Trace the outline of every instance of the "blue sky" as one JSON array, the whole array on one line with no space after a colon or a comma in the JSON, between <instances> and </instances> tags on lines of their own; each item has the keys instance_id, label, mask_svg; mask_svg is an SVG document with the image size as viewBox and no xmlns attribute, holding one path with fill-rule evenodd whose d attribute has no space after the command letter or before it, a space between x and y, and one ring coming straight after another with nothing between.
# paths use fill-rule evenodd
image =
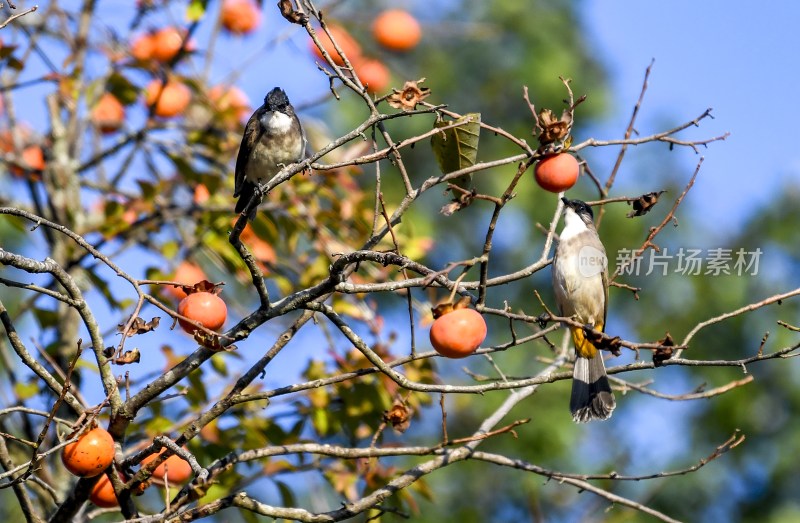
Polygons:
<instances>
[{"instance_id":1,"label":"blue sky","mask_svg":"<svg viewBox=\"0 0 800 523\"><path fill-rule=\"evenodd\" d=\"M645 68L655 58L655 63L638 127L643 132L659 129L659 122L669 119L677 123L692 119L708 107L713 107L715 120L706 121L694 136L715 136L728 131L732 135L724 142L715 144L702 153L706 158L700 176L688 202L696 212L700 203L710 222L722 223L721 228L734 227L758 205L767 203L771 196L788 187L796 188L800 180L800 149L796 145L795 129L800 118L800 106L794 96L800 77L794 53L800 46L797 22L800 17L800 4L786 0L761 4L718 0L657 2L589 0L583 3L583 23L596 47L597 56L608 66L614 97L614 106L605 129L624 129L640 90ZM691 175L692 162L687 166Z\"/></svg>"}]
</instances>

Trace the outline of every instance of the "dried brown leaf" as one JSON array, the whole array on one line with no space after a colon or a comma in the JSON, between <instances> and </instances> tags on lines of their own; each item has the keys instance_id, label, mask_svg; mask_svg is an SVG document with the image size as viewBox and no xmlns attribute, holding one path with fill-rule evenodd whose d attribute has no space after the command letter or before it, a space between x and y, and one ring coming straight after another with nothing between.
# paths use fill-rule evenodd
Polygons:
<instances>
[{"instance_id":1,"label":"dried brown leaf","mask_svg":"<svg viewBox=\"0 0 800 523\"><path fill-rule=\"evenodd\" d=\"M673 345L674 347L674 342L669 332L667 332L664 338L658 341L658 344L663 346L658 348L653 352L653 362L656 367L662 366L665 361L671 358L674 352Z\"/></svg>"},{"instance_id":2,"label":"dried brown leaf","mask_svg":"<svg viewBox=\"0 0 800 523\"><path fill-rule=\"evenodd\" d=\"M667 191L662 190L662 191L651 192L643 195L631 203L633 206L633 210L625 216L629 218L646 215L656 204L661 194Z\"/></svg>"},{"instance_id":3,"label":"dried brown leaf","mask_svg":"<svg viewBox=\"0 0 800 523\"><path fill-rule=\"evenodd\" d=\"M186 295L199 292L208 292L214 294L219 294L224 286L224 282L213 283L207 280L203 280L193 285L183 285L177 284L173 286L182 289Z\"/></svg>"},{"instance_id":4,"label":"dried brown leaf","mask_svg":"<svg viewBox=\"0 0 800 523\"><path fill-rule=\"evenodd\" d=\"M399 91L393 88L393 93L386 99L391 107L407 111L414 110L418 104L430 95L430 89L425 87L420 87L420 84L425 81L425 77L415 81L406 81L401 91Z\"/></svg>"},{"instance_id":5,"label":"dried brown leaf","mask_svg":"<svg viewBox=\"0 0 800 523\"><path fill-rule=\"evenodd\" d=\"M282 16L291 23L303 25L308 21L308 16L305 14L295 10L291 1L292 0L279 0L277 5Z\"/></svg>"},{"instance_id":6,"label":"dried brown leaf","mask_svg":"<svg viewBox=\"0 0 800 523\"><path fill-rule=\"evenodd\" d=\"M403 401L397 398L391 408L383 413L383 421L391 425L394 430L401 433L405 432L410 427L410 421L413 410Z\"/></svg>"},{"instance_id":7,"label":"dried brown leaf","mask_svg":"<svg viewBox=\"0 0 800 523\"><path fill-rule=\"evenodd\" d=\"M446 204L440 209L440 213L445 216L450 216L455 213L468 206L474 201L474 191L472 192L462 192L451 201ZM450 189L455 193L456 189Z\"/></svg>"},{"instance_id":8,"label":"dried brown leaf","mask_svg":"<svg viewBox=\"0 0 800 523\"><path fill-rule=\"evenodd\" d=\"M160 317L157 316L152 318L150 322L146 322L142 317L136 317L133 321L129 330L125 331L125 324L118 324L118 332L129 337L149 332L157 328L160 322Z\"/></svg>"},{"instance_id":9,"label":"dried brown leaf","mask_svg":"<svg viewBox=\"0 0 800 523\"><path fill-rule=\"evenodd\" d=\"M570 112L565 109L560 118L556 118L554 113L548 109L543 109L539 112L538 119L538 125L541 129L538 139L542 145L544 145L563 140L568 137L572 124L572 117Z\"/></svg>"},{"instance_id":10,"label":"dried brown leaf","mask_svg":"<svg viewBox=\"0 0 800 523\"><path fill-rule=\"evenodd\" d=\"M216 352L229 351L237 350L235 345L222 346L220 339L220 336L216 335L208 334L200 330L194 331L193 337L196 342L201 345Z\"/></svg>"},{"instance_id":11,"label":"dried brown leaf","mask_svg":"<svg viewBox=\"0 0 800 523\"><path fill-rule=\"evenodd\" d=\"M587 324L584 328L586 339L592 343L597 348L601 350L606 350L610 352L615 356L619 356L621 353L620 349L621 345L621 339L619 336L609 337L601 332L593 329Z\"/></svg>"},{"instance_id":12,"label":"dried brown leaf","mask_svg":"<svg viewBox=\"0 0 800 523\"><path fill-rule=\"evenodd\" d=\"M114 363L118 365L123 365L135 363L139 362L141 358L140 352L138 348L132 349L134 350L127 351L119 357L114 360Z\"/></svg>"}]
</instances>

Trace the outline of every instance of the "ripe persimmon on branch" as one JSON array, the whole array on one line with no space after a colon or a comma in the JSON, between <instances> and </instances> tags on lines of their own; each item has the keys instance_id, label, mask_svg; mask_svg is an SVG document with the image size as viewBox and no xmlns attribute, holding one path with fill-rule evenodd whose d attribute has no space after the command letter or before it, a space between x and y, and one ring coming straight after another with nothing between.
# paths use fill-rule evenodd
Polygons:
<instances>
[{"instance_id":1,"label":"ripe persimmon on branch","mask_svg":"<svg viewBox=\"0 0 800 523\"><path fill-rule=\"evenodd\" d=\"M255 220L233 213L233 168L249 107L231 95L235 77L246 74L247 62L218 84L210 73L227 57L219 42L259 30L257 23L236 24L238 10L260 13L250 0L228 0L215 13L202 3L190 3L183 28L167 4L140 2L127 28L108 27L94 1L71 13L56 5L44 7L0 54L0 64L13 71L1 79L0 151L11 190L0 205L0 225L10 233L0 248L0 316L6 340L0 346L10 380L0 412L0 492L10 488L26 521L84 521L108 512L88 508L101 476L113 484L112 509L133 522L194 521L236 508L260 515L309 522L418 512L417 491L428 496L427 476L457 470L468 460L558 480L557 488L570 487L668 522L676 519L618 488L620 483L691 474L744 441L739 433L687 467L636 474L561 471L516 455L511 443L529 428L556 430L536 392L573 377L568 335L551 342L567 326L583 329L599 348L629 358L606 369L616 389L676 401L716 398L744 386L758 387L751 375L707 389L669 395L635 379L634 371L651 370L654 381L663 367L740 367L793 357L800 346L793 344L740 357L710 358L695 336L703 329L800 294L797 289L758 299L726 313L698 319L679 345L668 333L658 340L594 331L572 317L556 314L539 276L548 272L564 203L535 187L545 217L538 232L528 214L524 241L512 238L518 258L508 264L504 221L531 201L532 167L554 155L576 155L581 183L597 194L598 222L621 214L621 203L633 204L631 222L649 213L662 221L621 242L633 252L629 265L659 242L700 173L701 162L667 211L665 187L643 187L643 195L621 195L614 186L629 145L667 145L695 152L728 136L686 140L681 133L711 117L710 111L668 130L633 137L652 63L623 138L572 140L582 129L581 112L592 103L591 88L560 77L564 106L545 109L534 91L516 84L497 94L514 102L538 141L495 114L452 109L448 92L427 87L426 78L401 78L394 88L379 90L362 76L365 54L343 27L329 23L327 10L308 0L278 2L283 26L269 48L292 36L311 40L318 58L315 81L329 89L324 108L345 126L327 126L300 112L311 143L309 154L258 185L264 198ZM56 456L97 424L113 438L114 448L97 457L114 462L101 475L73 479ZM433 304L449 294L444 310L470 308L449 318L445 339L460 341L469 318L484 320L470 342L428 351L427 333ZM309 471L327 483L332 503L298 501L308 492L295 477ZM619 149L614 169L603 183L589 150ZM442 353L489 365L488 376L473 368L453 376ZM38 101L27 90L27 70L57 87ZM92 111L111 96L124 116L110 125ZM184 462L192 472L189 482L171 485L168 464ZM46 123L37 128L24 122L24 108L40 102ZM179 262L191 262L201 274L186 281L174 271ZM63 70L47 54L50 46L69 55ZM392 13L384 16L380 31L410 18ZM416 46L381 38L397 54ZM278 502L256 482L269 481L282 495ZM524 356L537 366L520 367L504 357ZM469 404L470 416L451 401L457 393ZM50 20L60 20L75 31L53 31ZM625 280L627 264L619 264L612 280ZM629 281L613 282L624 289L643 292ZM160 102L180 107L184 110L159 112ZM141 87L160 82L157 96ZM166 481L166 495L149 485ZM177 101L165 85L180 86ZM526 415L511 414L525 400ZM491 439L494 450L477 450ZM466 246L449 247L454 236ZM102 27L104 38L88 37ZM429 234L442 244L435 252Z\"/></svg>"}]
</instances>

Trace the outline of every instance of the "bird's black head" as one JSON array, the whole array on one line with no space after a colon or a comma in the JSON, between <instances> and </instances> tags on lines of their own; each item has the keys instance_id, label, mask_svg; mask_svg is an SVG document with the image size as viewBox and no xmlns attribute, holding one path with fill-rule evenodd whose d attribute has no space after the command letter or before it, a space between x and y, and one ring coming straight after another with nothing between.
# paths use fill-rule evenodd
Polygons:
<instances>
[{"instance_id":1,"label":"bird's black head","mask_svg":"<svg viewBox=\"0 0 800 523\"><path fill-rule=\"evenodd\" d=\"M565 206L575 211L586 223L593 222L593 212L590 206L588 206L585 202L576 199L572 200L562 197L561 199Z\"/></svg>"},{"instance_id":2,"label":"bird's black head","mask_svg":"<svg viewBox=\"0 0 800 523\"><path fill-rule=\"evenodd\" d=\"M265 96L264 103L267 109L271 111L278 111L285 112L286 107L290 106L289 100L285 92L280 87L275 87Z\"/></svg>"}]
</instances>

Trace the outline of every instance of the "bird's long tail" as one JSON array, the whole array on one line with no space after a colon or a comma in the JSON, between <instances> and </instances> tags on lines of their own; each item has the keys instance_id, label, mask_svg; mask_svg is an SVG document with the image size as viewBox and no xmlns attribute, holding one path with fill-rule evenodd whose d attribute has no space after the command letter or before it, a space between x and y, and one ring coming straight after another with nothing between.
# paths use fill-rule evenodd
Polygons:
<instances>
[{"instance_id":1,"label":"bird's long tail","mask_svg":"<svg viewBox=\"0 0 800 523\"><path fill-rule=\"evenodd\" d=\"M607 377L602 354L590 340L586 339L584 329L577 327L570 327L571 332L577 356L574 366L570 408L574 422L584 423L595 419L604 420L610 417L616 405L614 396ZM597 330L602 330L603 325L597 325Z\"/></svg>"}]
</instances>

